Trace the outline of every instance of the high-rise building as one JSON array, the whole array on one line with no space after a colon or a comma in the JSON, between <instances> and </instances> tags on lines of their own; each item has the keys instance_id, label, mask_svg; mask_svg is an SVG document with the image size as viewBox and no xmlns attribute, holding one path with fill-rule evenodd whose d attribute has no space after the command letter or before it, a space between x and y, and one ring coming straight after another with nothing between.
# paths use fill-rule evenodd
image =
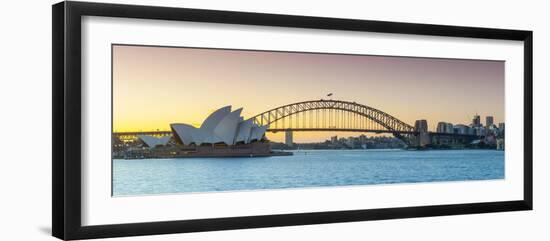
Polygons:
<instances>
[{"instance_id":1,"label":"high-rise building","mask_svg":"<svg viewBox=\"0 0 550 241\"><path fill-rule=\"evenodd\" d=\"M502 138L505 134L505 123L500 123L499 122L498 127L499 136L502 136Z\"/></svg>"},{"instance_id":2,"label":"high-rise building","mask_svg":"<svg viewBox=\"0 0 550 241\"><path fill-rule=\"evenodd\" d=\"M494 120L493 116L486 116L486 127L489 128L494 124Z\"/></svg>"},{"instance_id":3,"label":"high-rise building","mask_svg":"<svg viewBox=\"0 0 550 241\"><path fill-rule=\"evenodd\" d=\"M439 122L437 125L436 132L441 133L446 133L446 127L447 123L443 122Z\"/></svg>"},{"instance_id":4,"label":"high-rise building","mask_svg":"<svg viewBox=\"0 0 550 241\"><path fill-rule=\"evenodd\" d=\"M437 126L436 132L441 133L454 133L453 124L451 123L443 122L439 122Z\"/></svg>"},{"instance_id":5,"label":"high-rise building","mask_svg":"<svg viewBox=\"0 0 550 241\"><path fill-rule=\"evenodd\" d=\"M480 116L476 114L477 115L474 115L472 122L472 127L480 127L481 125Z\"/></svg>"},{"instance_id":6,"label":"high-rise building","mask_svg":"<svg viewBox=\"0 0 550 241\"><path fill-rule=\"evenodd\" d=\"M446 123L445 126L445 133L452 133L454 132L453 125L452 123Z\"/></svg>"}]
</instances>

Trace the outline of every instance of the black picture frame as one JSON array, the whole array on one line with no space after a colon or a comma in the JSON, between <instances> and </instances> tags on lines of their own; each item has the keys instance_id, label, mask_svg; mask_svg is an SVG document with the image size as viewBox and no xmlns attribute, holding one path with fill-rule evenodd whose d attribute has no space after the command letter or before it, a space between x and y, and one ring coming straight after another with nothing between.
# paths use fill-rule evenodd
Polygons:
<instances>
[{"instance_id":1,"label":"black picture frame","mask_svg":"<svg viewBox=\"0 0 550 241\"><path fill-rule=\"evenodd\" d=\"M58 3L52 6L53 41L52 46L53 111L52 190L52 235L61 239L80 239L206 231L329 223L451 215L527 210L532 210L533 205L532 170L532 74L533 32L529 31L407 23L285 15L160 7L68 1ZM237 217L121 224L92 226L82 226L81 221L81 87L81 16L94 16L220 23L336 30L341 30L420 35L459 37L523 41L524 47L524 190L523 199L498 202L470 203L451 205L442 205L358 210Z\"/></svg>"}]
</instances>

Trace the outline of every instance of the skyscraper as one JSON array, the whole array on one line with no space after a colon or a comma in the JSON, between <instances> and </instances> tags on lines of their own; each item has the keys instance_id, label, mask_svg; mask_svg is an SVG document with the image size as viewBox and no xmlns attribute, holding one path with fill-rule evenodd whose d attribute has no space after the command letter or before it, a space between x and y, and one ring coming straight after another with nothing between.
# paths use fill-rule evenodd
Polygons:
<instances>
[{"instance_id":1,"label":"skyscraper","mask_svg":"<svg viewBox=\"0 0 550 241\"><path fill-rule=\"evenodd\" d=\"M494 120L493 116L486 116L486 127L488 128L494 124Z\"/></svg>"},{"instance_id":2,"label":"skyscraper","mask_svg":"<svg viewBox=\"0 0 550 241\"><path fill-rule=\"evenodd\" d=\"M472 127L480 127L480 125L481 127L480 116L476 114L475 116L474 114L474 117L472 121Z\"/></svg>"},{"instance_id":3,"label":"skyscraper","mask_svg":"<svg viewBox=\"0 0 550 241\"><path fill-rule=\"evenodd\" d=\"M436 132L441 133L445 133L446 131L446 124L448 123L443 122L439 122L437 125L437 127Z\"/></svg>"}]
</instances>

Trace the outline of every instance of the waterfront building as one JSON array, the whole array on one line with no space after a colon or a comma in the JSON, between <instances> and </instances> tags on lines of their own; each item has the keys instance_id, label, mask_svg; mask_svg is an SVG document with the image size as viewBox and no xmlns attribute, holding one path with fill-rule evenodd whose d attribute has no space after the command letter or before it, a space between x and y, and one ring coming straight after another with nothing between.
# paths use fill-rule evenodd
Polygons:
<instances>
[{"instance_id":1,"label":"waterfront building","mask_svg":"<svg viewBox=\"0 0 550 241\"><path fill-rule=\"evenodd\" d=\"M497 143L496 142L497 140L495 135L491 133L490 133L486 134L486 135L484 139L484 141L487 145L496 146Z\"/></svg>"},{"instance_id":2,"label":"waterfront building","mask_svg":"<svg viewBox=\"0 0 550 241\"><path fill-rule=\"evenodd\" d=\"M500 138L496 140L496 149L499 150L504 150L505 148L505 140L502 138Z\"/></svg>"},{"instance_id":3,"label":"waterfront building","mask_svg":"<svg viewBox=\"0 0 550 241\"><path fill-rule=\"evenodd\" d=\"M331 139L331 144L335 144L338 143L338 136L332 136Z\"/></svg>"},{"instance_id":4,"label":"waterfront building","mask_svg":"<svg viewBox=\"0 0 550 241\"><path fill-rule=\"evenodd\" d=\"M451 123L443 122L439 122L437 126L437 128L436 132L441 133L450 133L450 134L454 133L453 126L453 124Z\"/></svg>"},{"instance_id":5,"label":"waterfront building","mask_svg":"<svg viewBox=\"0 0 550 241\"><path fill-rule=\"evenodd\" d=\"M226 106L215 111L205 119L199 128L183 123L175 123L170 125L175 141L182 144L187 145L194 144L198 146L205 144L212 144L223 143L227 145L234 145L238 143L248 144L254 141L258 141L264 138L267 126L260 126L252 122L252 120L245 120L240 115L243 109L241 108L231 112L231 106Z\"/></svg>"},{"instance_id":6,"label":"waterfront building","mask_svg":"<svg viewBox=\"0 0 550 241\"><path fill-rule=\"evenodd\" d=\"M473 127L474 133L475 135L480 136L484 136L488 133L486 133L486 128L482 127L475 127L474 129Z\"/></svg>"},{"instance_id":7,"label":"waterfront building","mask_svg":"<svg viewBox=\"0 0 550 241\"><path fill-rule=\"evenodd\" d=\"M469 130L473 129L468 126L462 124L458 124L454 126L454 133L459 134L468 135L466 134L471 134L471 131Z\"/></svg>"},{"instance_id":8,"label":"waterfront building","mask_svg":"<svg viewBox=\"0 0 550 241\"><path fill-rule=\"evenodd\" d=\"M367 140L367 136L363 134L362 133L359 137L359 141L361 144L365 144Z\"/></svg>"},{"instance_id":9,"label":"waterfront building","mask_svg":"<svg viewBox=\"0 0 550 241\"><path fill-rule=\"evenodd\" d=\"M345 144L346 142L346 145L350 148L354 148L355 146L355 141L353 137L349 137L348 139L347 137Z\"/></svg>"},{"instance_id":10,"label":"waterfront building","mask_svg":"<svg viewBox=\"0 0 550 241\"><path fill-rule=\"evenodd\" d=\"M437 124L436 131L436 132L441 133L446 133L446 124L448 124L444 122L440 122Z\"/></svg>"},{"instance_id":11,"label":"waterfront building","mask_svg":"<svg viewBox=\"0 0 550 241\"><path fill-rule=\"evenodd\" d=\"M486 116L486 126L487 128L491 127L494 123L494 119L493 116Z\"/></svg>"},{"instance_id":12,"label":"waterfront building","mask_svg":"<svg viewBox=\"0 0 550 241\"><path fill-rule=\"evenodd\" d=\"M454 131L453 130L453 124L451 123L446 123L445 126L445 133L450 133L451 135Z\"/></svg>"},{"instance_id":13,"label":"waterfront building","mask_svg":"<svg viewBox=\"0 0 550 241\"><path fill-rule=\"evenodd\" d=\"M490 133L497 135L499 134L499 130L497 126L494 124L490 125L492 126L487 127L487 132Z\"/></svg>"},{"instance_id":14,"label":"waterfront building","mask_svg":"<svg viewBox=\"0 0 550 241\"><path fill-rule=\"evenodd\" d=\"M499 123L498 126L499 134L498 132L499 136L504 136L505 132L505 123Z\"/></svg>"}]
</instances>

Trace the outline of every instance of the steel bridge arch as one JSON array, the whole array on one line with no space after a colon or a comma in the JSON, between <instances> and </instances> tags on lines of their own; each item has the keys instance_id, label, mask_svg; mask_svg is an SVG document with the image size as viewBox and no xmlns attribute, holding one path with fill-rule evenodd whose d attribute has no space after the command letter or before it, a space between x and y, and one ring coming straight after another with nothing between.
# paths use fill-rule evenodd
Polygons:
<instances>
[{"instance_id":1,"label":"steel bridge arch","mask_svg":"<svg viewBox=\"0 0 550 241\"><path fill-rule=\"evenodd\" d=\"M269 125L277 121L302 112L317 110L339 110L357 114L367 118L377 123L388 130L388 132L392 133L397 137L404 139L403 134L407 135L416 133L413 126L409 125L393 116L375 108L353 102L337 100L322 100L315 100L299 102L277 107L259 114L250 118L255 124L262 125Z\"/></svg>"}]
</instances>

